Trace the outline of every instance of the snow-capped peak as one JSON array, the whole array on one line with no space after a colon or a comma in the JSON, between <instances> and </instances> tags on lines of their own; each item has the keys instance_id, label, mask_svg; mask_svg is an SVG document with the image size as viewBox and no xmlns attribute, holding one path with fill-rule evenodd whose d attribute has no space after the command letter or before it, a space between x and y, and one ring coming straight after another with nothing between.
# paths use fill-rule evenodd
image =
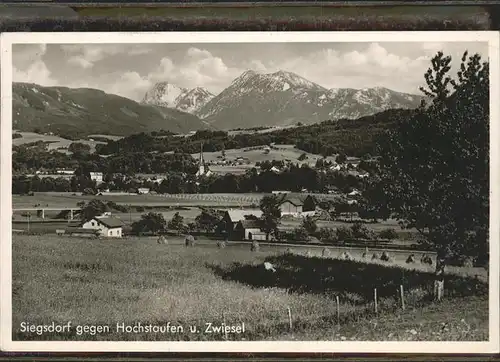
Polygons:
<instances>
[{"instance_id":1,"label":"snow-capped peak","mask_svg":"<svg viewBox=\"0 0 500 362\"><path fill-rule=\"evenodd\" d=\"M176 100L179 96L188 91L184 88L182 88L167 82L159 82L154 85L151 89L147 91L142 101L144 103L162 106L173 108L175 108L176 104Z\"/></svg>"},{"instance_id":2,"label":"snow-capped peak","mask_svg":"<svg viewBox=\"0 0 500 362\"><path fill-rule=\"evenodd\" d=\"M147 91L142 101L142 103L167 107L176 109L190 113L195 113L215 96L204 88L197 87L191 90L174 85L167 82L158 82L151 89Z\"/></svg>"}]
</instances>

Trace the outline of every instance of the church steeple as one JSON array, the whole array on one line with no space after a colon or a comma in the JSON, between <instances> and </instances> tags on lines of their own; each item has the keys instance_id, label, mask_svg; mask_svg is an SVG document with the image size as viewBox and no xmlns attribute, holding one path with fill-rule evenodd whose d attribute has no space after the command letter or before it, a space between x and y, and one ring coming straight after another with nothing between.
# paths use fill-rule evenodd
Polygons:
<instances>
[{"instance_id":1,"label":"church steeple","mask_svg":"<svg viewBox=\"0 0 500 362\"><path fill-rule=\"evenodd\" d=\"M198 171L196 175L198 176L202 176L206 174L207 172L207 168L205 167L205 163L203 155L203 143L201 143L200 148L199 165Z\"/></svg>"}]
</instances>

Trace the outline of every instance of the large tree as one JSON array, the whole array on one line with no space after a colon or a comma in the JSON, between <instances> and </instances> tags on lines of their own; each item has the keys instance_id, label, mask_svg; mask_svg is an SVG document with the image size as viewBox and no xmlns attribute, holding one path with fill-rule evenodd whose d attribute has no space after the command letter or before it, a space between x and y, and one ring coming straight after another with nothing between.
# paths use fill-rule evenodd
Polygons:
<instances>
[{"instance_id":1,"label":"large tree","mask_svg":"<svg viewBox=\"0 0 500 362\"><path fill-rule=\"evenodd\" d=\"M155 213L151 212L141 216L141 219L131 224L131 226L134 233L148 232L152 232L156 234L156 233L164 230L166 225L166 221L164 217L161 213Z\"/></svg>"},{"instance_id":2,"label":"large tree","mask_svg":"<svg viewBox=\"0 0 500 362\"><path fill-rule=\"evenodd\" d=\"M261 221L261 231L265 232L266 236L266 240L269 240L269 236L272 234L276 234L278 227L279 221L281 217L281 210L279 206L278 198L274 194L269 196L265 196L261 199L260 204L260 208L262 212Z\"/></svg>"},{"instance_id":3,"label":"large tree","mask_svg":"<svg viewBox=\"0 0 500 362\"><path fill-rule=\"evenodd\" d=\"M425 75L426 87L420 88L431 100L414 112L413 116L405 118L379 143L381 188L375 193L385 195L377 200L401 221L403 227L417 229L424 239L437 253L435 291L435 298L439 300L443 296L445 266L453 261L467 256L486 263L488 252L489 186L489 123L489 62L482 62L479 55L470 56L465 52L456 78L450 75L452 58L440 52L432 60L432 65Z\"/></svg>"},{"instance_id":4,"label":"large tree","mask_svg":"<svg viewBox=\"0 0 500 362\"><path fill-rule=\"evenodd\" d=\"M109 210L108 206L102 201L98 199L92 199L87 203L81 202L76 205L82 208L81 209L80 216L83 221L87 221L97 216L101 215Z\"/></svg>"},{"instance_id":5,"label":"large tree","mask_svg":"<svg viewBox=\"0 0 500 362\"><path fill-rule=\"evenodd\" d=\"M184 226L184 217L179 214L179 212L176 212L172 218L168 223L168 228L174 230L175 230L179 233L183 230Z\"/></svg>"}]
</instances>

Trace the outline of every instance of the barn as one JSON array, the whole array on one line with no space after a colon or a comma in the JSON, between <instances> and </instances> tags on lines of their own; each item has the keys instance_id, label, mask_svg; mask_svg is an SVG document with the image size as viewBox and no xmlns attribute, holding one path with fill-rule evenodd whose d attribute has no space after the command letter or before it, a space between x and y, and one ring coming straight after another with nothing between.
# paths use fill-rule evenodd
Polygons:
<instances>
[{"instance_id":1,"label":"barn","mask_svg":"<svg viewBox=\"0 0 500 362\"><path fill-rule=\"evenodd\" d=\"M241 221L249 219L259 219L262 215L262 211L258 210L233 209L225 211L224 215L221 221L221 225L219 229L224 231L228 236L232 235L234 231L237 224Z\"/></svg>"},{"instance_id":2,"label":"barn","mask_svg":"<svg viewBox=\"0 0 500 362\"><path fill-rule=\"evenodd\" d=\"M279 204L281 211L281 215L287 215L300 216L304 213L308 213L316 211L316 205L317 203L314 197L310 195L300 195L282 194L279 198Z\"/></svg>"},{"instance_id":3,"label":"barn","mask_svg":"<svg viewBox=\"0 0 500 362\"><path fill-rule=\"evenodd\" d=\"M285 199L280 202L280 206L281 214L284 215L298 215L302 214L304 205L302 201L300 199L296 198L289 198Z\"/></svg>"},{"instance_id":4,"label":"barn","mask_svg":"<svg viewBox=\"0 0 500 362\"><path fill-rule=\"evenodd\" d=\"M123 229L124 223L119 219L111 217L95 217L83 223L80 227L82 229L98 230L101 236L110 237L121 238L123 234Z\"/></svg>"},{"instance_id":5,"label":"barn","mask_svg":"<svg viewBox=\"0 0 500 362\"><path fill-rule=\"evenodd\" d=\"M235 239L240 240L266 240L266 234L260 230L260 220L241 220L236 224L233 235Z\"/></svg>"}]
</instances>

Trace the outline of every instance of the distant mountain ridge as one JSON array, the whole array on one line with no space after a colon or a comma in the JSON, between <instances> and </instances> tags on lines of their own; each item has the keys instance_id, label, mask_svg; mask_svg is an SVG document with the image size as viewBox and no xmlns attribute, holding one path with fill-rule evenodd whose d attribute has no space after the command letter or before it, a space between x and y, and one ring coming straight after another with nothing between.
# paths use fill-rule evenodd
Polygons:
<instances>
[{"instance_id":1,"label":"distant mountain ridge","mask_svg":"<svg viewBox=\"0 0 500 362\"><path fill-rule=\"evenodd\" d=\"M155 84L152 88L147 91L141 102L143 104L162 106L172 108L189 113L194 114L215 96L207 90L201 87L198 87L191 89L182 88L167 82L160 82Z\"/></svg>"},{"instance_id":2,"label":"distant mountain ridge","mask_svg":"<svg viewBox=\"0 0 500 362\"><path fill-rule=\"evenodd\" d=\"M64 87L46 87L35 84L25 83L13 83L13 127L21 131L36 131L49 132L66 137L78 137L93 134L107 134L125 136L141 132L157 131L161 129L177 133L187 133L191 131L208 128L206 124L194 115L174 109L158 106L140 104L130 99L107 93L101 90L84 88L75 89Z\"/></svg>"},{"instance_id":3,"label":"distant mountain ridge","mask_svg":"<svg viewBox=\"0 0 500 362\"><path fill-rule=\"evenodd\" d=\"M416 95L398 92L383 87L367 88L359 90L346 88L328 89L291 72L280 71L273 73L263 74L250 70L243 73L218 95L205 104L196 114L210 124L219 129L246 128L261 126L284 126L297 123L310 124L316 123L329 119L339 119L346 118L353 119L373 114L390 109L406 109L417 108L425 97Z\"/></svg>"}]
</instances>

